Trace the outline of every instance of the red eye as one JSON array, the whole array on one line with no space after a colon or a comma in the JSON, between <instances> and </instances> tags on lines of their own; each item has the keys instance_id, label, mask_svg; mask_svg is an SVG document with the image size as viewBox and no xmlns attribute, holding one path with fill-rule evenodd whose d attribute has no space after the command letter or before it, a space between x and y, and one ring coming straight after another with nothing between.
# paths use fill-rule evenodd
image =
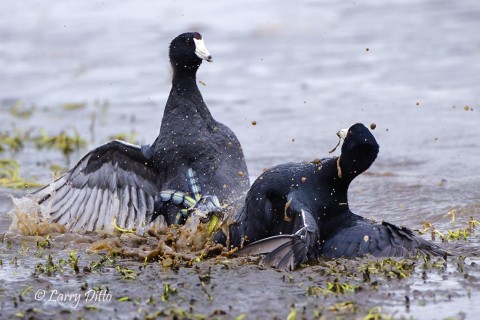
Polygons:
<instances>
[{"instance_id":1,"label":"red eye","mask_svg":"<svg viewBox=\"0 0 480 320\"><path fill-rule=\"evenodd\" d=\"M193 35L194 38L198 40L201 40L202 38L202 37L198 32L194 32Z\"/></svg>"}]
</instances>

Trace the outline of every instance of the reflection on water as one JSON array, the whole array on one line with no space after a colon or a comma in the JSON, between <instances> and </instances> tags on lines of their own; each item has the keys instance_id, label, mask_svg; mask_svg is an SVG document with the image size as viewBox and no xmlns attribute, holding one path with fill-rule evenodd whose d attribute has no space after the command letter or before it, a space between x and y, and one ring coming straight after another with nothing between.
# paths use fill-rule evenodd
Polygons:
<instances>
[{"instance_id":1,"label":"reflection on water","mask_svg":"<svg viewBox=\"0 0 480 320\"><path fill-rule=\"evenodd\" d=\"M242 142L252 176L258 176L262 169L279 163L325 157L336 142L335 132L356 122L377 124L374 133L381 147L379 157L368 173L352 183L350 201L353 212L417 228L426 220L437 221L437 228L450 228L450 218L445 215L454 208L464 218L479 216L480 201L478 160L480 156L479 128L480 106L478 87L480 80L479 38L480 22L480 7L476 1L368 1L341 3L334 1L259 2L250 0L240 3L215 1L214 4L140 1L66 2L32 1L4 2L0 11L0 69L0 131L43 127L52 134L74 127L95 147L115 134L137 132L136 141L149 144L156 137L169 89L170 74L167 56L168 42L179 33L189 30L199 30L203 35L215 62L202 65L198 77L205 85L199 86L215 118L231 127ZM58 151L39 151L30 146L13 156L21 165L22 174L46 182L51 180L50 163L71 166L83 153L71 155L70 164ZM8 109L19 99L27 106L35 105L36 109L30 118L17 118ZM0 206L2 214L8 209L7 190L1 190ZM60 106L71 102L87 104L78 110L66 110ZM7 229L9 221L1 215L0 228Z\"/></svg>"}]
</instances>

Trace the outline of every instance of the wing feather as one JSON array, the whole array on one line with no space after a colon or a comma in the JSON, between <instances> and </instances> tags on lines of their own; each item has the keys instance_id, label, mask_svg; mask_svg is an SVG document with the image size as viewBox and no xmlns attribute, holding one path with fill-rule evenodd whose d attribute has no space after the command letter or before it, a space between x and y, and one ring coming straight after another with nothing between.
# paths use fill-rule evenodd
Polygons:
<instances>
[{"instance_id":1,"label":"wing feather","mask_svg":"<svg viewBox=\"0 0 480 320\"><path fill-rule=\"evenodd\" d=\"M419 253L430 254L436 256L444 256L450 254L438 246L419 237L414 235L410 229L395 226L386 222L378 223L365 219L360 219L355 221L355 225L350 227L341 229L338 233L326 240L322 246L321 253L324 256L329 258L348 257L353 257L368 254L378 257L408 257L413 256Z\"/></svg>"},{"instance_id":2,"label":"wing feather","mask_svg":"<svg viewBox=\"0 0 480 320\"><path fill-rule=\"evenodd\" d=\"M136 188L133 186L131 186L131 201L133 209L133 214L130 216L129 217L131 222L131 226L133 226L136 224L138 212L138 196Z\"/></svg>"},{"instance_id":3,"label":"wing feather","mask_svg":"<svg viewBox=\"0 0 480 320\"><path fill-rule=\"evenodd\" d=\"M88 198L91 196L92 190L93 189L87 188L86 189L82 189L82 195L79 196L70 210L73 214L74 216L78 216L79 218L75 224L84 225L88 222L89 216L85 211L85 208L88 202ZM86 199L85 201L82 199Z\"/></svg>"},{"instance_id":4,"label":"wing feather","mask_svg":"<svg viewBox=\"0 0 480 320\"><path fill-rule=\"evenodd\" d=\"M118 215L117 223L120 227L125 228L126 226L126 221L128 213L128 206L130 195L129 197L129 192L128 187L124 187L122 191L120 193L120 203Z\"/></svg>"},{"instance_id":5,"label":"wing feather","mask_svg":"<svg viewBox=\"0 0 480 320\"><path fill-rule=\"evenodd\" d=\"M65 224L71 219L77 220L77 218L76 217L72 217L71 212L69 209L71 205L75 200L81 192L81 189L74 189L72 194L62 206L58 211L56 219L58 219L58 221L57 222L61 224ZM61 217L65 215L65 218Z\"/></svg>"},{"instance_id":6,"label":"wing feather","mask_svg":"<svg viewBox=\"0 0 480 320\"><path fill-rule=\"evenodd\" d=\"M103 190L103 195L101 201L99 212L100 214L96 223L95 228L96 230L103 229L106 227L106 215L108 214L107 210L108 208L108 204L109 196L110 194L108 190Z\"/></svg>"},{"instance_id":7,"label":"wing feather","mask_svg":"<svg viewBox=\"0 0 480 320\"><path fill-rule=\"evenodd\" d=\"M29 195L41 204L42 212L51 217L51 221L63 224L74 231L106 229L113 230L113 219L117 215L120 226L131 228L138 227L143 224L148 212L153 211L153 198L162 190L158 172L149 159L145 158L140 147L115 140L103 145L91 151L86 155L68 172L50 184Z\"/></svg>"},{"instance_id":8,"label":"wing feather","mask_svg":"<svg viewBox=\"0 0 480 320\"><path fill-rule=\"evenodd\" d=\"M51 216L55 218L57 218L58 214L58 211L64 207L64 206L72 196L75 190L75 189L66 186L61 190L65 191L58 196L55 194L56 197L58 197L59 201L52 203L50 203L51 209L50 207Z\"/></svg>"},{"instance_id":9,"label":"wing feather","mask_svg":"<svg viewBox=\"0 0 480 320\"><path fill-rule=\"evenodd\" d=\"M100 203L102 195L102 191L98 187L94 187L90 198L88 202L88 207L87 205L88 210L86 210L85 214L89 215L89 219L86 228L87 231L91 231L95 229L94 228L95 224L98 219L99 212L98 209L97 209Z\"/></svg>"}]
</instances>

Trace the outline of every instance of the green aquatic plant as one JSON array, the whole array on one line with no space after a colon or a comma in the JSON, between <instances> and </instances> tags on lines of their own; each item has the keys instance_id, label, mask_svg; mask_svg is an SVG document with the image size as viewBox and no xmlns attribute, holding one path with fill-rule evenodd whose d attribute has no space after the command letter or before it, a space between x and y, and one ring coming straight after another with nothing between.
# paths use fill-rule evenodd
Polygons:
<instances>
[{"instance_id":1,"label":"green aquatic plant","mask_svg":"<svg viewBox=\"0 0 480 320\"><path fill-rule=\"evenodd\" d=\"M480 226L480 222L476 220L472 217L470 217L465 228L460 228L455 230L447 229L446 232L442 232L434 227L432 223L426 221L423 225L423 229L417 231L421 234L424 234L430 230L432 239L434 241L437 235L443 242L454 241L466 240L475 233L475 226ZM452 224L454 224L456 220L456 215L455 217L456 210L452 210L447 214L452 216Z\"/></svg>"},{"instance_id":2,"label":"green aquatic plant","mask_svg":"<svg viewBox=\"0 0 480 320\"><path fill-rule=\"evenodd\" d=\"M22 100L17 100L12 106L9 111L11 115L12 115L19 118L27 118L31 117L33 113L36 109L36 105L31 105L27 107L25 106L25 102Z\"/></svg>"},{"instance_id":3,"label":"green aquatic plant","mask_svg":"<svg viewBox=\"0 0 480 320\"><path fill-rule=\"evenodd\" d=\"M390 257L390 258L368 261L364 266L360 266L359 270L362 274L363 280L365 282L371 282L371 275L382 275L389 279L403 279L411 276L415 269L415 261L407 259L397 259Z\"/></svg>"},{"instance_id":4,"label":"green aquatic plant","mask_svg":"<svg viewBox=\"0 0 480 320\"><path fill-rule=\"evenodd\" d=\"M19 164L17 161L10 159L0 159L0 186L8 188L27 188L38 187L42 185L37 182L26 180L21 177Z\"/></svg>"},{"instance_id":5,"label":"green aquatic plant","mask_svg":"<svg viewBox=\"0 0 480 320\"><path fill-rule=\"evenodd\" d=\"M78 262L79 256L75 254L77 253L76 249L75 249L70 252L68 261L69 261L70 266L75 273L78 273L79 271Z\"/></svg>"},{"instance_id":6,"label":"green aquatic plant","mask_svg":"<svg viewBox=\"0 0 480 320\"><path fill-rule=\"evenodd\" d=\"M60 106L64 110L72 111L75 110L80 110L85 108L86 107L86 103L70 102L72 103L66 103Z\"/></svg>"},{"instance_id":7,"label":"green aquatic plant","mask_svg":"<svg viewBox=\"0 0 480 320\"><path fill-rule=\"evenodd\" d=\"M297 311L294 307L290 312L287 317L287 320L296 320L297 318Z\"/></svg>"},{"instance_id":8,"label":"green aquatic plant","mask_svg":"<svg viewBox=\"0 0 480 320\"><path fill-rule=\"evenodd\" d=\"M16 255L12 260L11 263L13 266L18 267L18 259Z\"/></svg>"},{"instance_id":9,"label":"green aquatic plant","mask_svg":"<svg viewBox=\"0 0 480 320\"><path fill-rule=\"evenodd\" d=\"M393 316L388 314L382 313L381 307L379 306L378 306L370 309L368 313L363 319L364 320L393 320Z\"/></svg>"},{"instance_id":10,"label":"green aquatic plant","mask_svg":"<svg viewBox=\"0 0 480 320\"><path fill-rule=\"evenodd\" d=\"M234 320L244 320L248 318L248 314L246 313L241 313L241 314L234 318Z\"/></svg>"},{"instance_id":11,"label":"green aquatic plant","mask_svg":"<svg viewBox=\"0 0 480 320\"><path fill-rule=\"evenodd\" d=\"M324 288L316 286L308 286L306 290L307 296L326 296L330 294L344 294L348 293L353 292L358 288L358 286L345 282L341 282L337 276L332 282L326 281Z\"/></svg>"},{"instance_id":12,"label":"green aquatic plant","mask_svg":"<svg viewBox=\"0 0 480 320\"><path fill-rule=\"evenodd\" d=\"M28 243L26 239L24 239L19 250L19 253L24 254L22 255L27 256L27 252L28 253L30 249Z\"/></svg>"},{"instance_id":13,"label":"green aquatic plant","mask_svg":"<svg viewBox=\"0 0 480 320\"><path fill-rule=\"evenodd\" d=\"M22 302L25 296L29 291L33 290L33 287L31 286L26 287L24 290L23 290L19 296L19 297Z\"/></svg>"},{"instance_id":14,"label":"green aquatic plant","mask_svg":"<svg viewBox=\"0 0 480 320\"><path fill-rule=\"evenodd\" d=\"M446 240L451 241L463 240L467 240L469 233L467 229L461 229L457 230L447 230L447 235L445 236Z\"/></svg>"},{"instance_id":15,"label":"green aquatic plant","mask_svg":"<svg viewBox=\"0 0 480 320\"><path fill-rule=\"evenodd\" d=\"M347 301L343 302L340 302L336 303L331 306L328 307L328 310L335 313L348 313L346 312L352 313L356 313L357 309L356 303L352 301Z\"/></svg>"},{"instance_id":16,"label":"green aquatic plant","mask_svg":"<svg viewBox=\"0 0 480 320\"><path fill-rule=\"evenodd\" d=\"M158 318L181 319L204 320L207 319L212 318L208 316L203 314L189 312L182 308L179 307L177 308L167 310L163 310L159 312L156 314Z\"/></svg>"},{"instance_id":17,"label":"green aquatic plant","mask_svg":"<svg viewBox=\"0 0 480 320\"><path fill-rule=\"evenodd\" d=\"M36 242L37 248L51 248L50 235L47 235L44 239L40 241L38 239Z\"/></svg>"},{"instance_id":18,"label":"green aquatic plant","mask_svg":"<svg viewBox=\"0 0 480 320\"><path fill-rule=\"evenodd\" d=\"M475 229L476 226L480 226L480 222L470 216L469 220L465 223L467 224L465 228L451 229L447 229L443 231L443 232L435 228L432 222L423 222L423 229L419 230L415 230L420 234L425 234L428 232L430 232L433 241L438 236L443 242L467 240L470 236L474 235ZM458 224L458 220L465 221L465 217L461 213L465 212L465 210L460 211L456 209L451 209L444 217L450 217L452 225Z\"/></svg>"},{"instance_id":19,"label":"green aquatic plant","mask_svg":"<svg viewBox=\"0 0 480 320\"><path fill-rule=\"evenodd\" d=\"M63 271L59 266L55 264L51 255L49 254L44 264L40 262L36 265L34 273L39 274L45 273L49 276L51 276L56 273L57 270Z\"/></svg>"},{"instance_id":20,"label":"green aquatic plant","mask_svg":"<svg viewBox=\"0 0 480 320\"><path fill-rule=\"evenodd\" d=\"M108 265L113 266L115 262L115 254L108 254L106 255L102 255L99 261L91 261L89 267L90 270L93 271L102 271L103 269L106 265L108 262Z\"/></svg>"},{"instance_id":21,"label":"green aquatic plant","mask_svg":"<svg viewBox=\"0 0 480 320\"><path fill-rule=\"evenodd\" d=\"M134 271L126 267L122 268L120 266L116 266L116 270L123 276L123 279L128 280L132 280L136 279L136 275Z\"/></svg>"},{"instance_id":22,"label":"green aquatic plant","mask_svg":"<svg viewBox=\"0 0 480 320\"><path fill-rule=\"evenodd\" d=\"M82 148L86 146L87 142L81 137L76 128L73 128L74 132L73 136L68 135L65 131L61 131L58 135L49 136L43 127L40 131L40 136L32 138L37 148L40 149L46 148L60 150L64 155L68 156L73 152Z\"/></svg>"},{"instance_id":23,"label":"green aquatic plant","mask_svg":"<svg viewBox=\"0 0 480 320\"><path fill-rule=\"evenodd\" d=\"M443 271L447 268L447 260L440 258L436 259L432 259L432 257L427 255L422 255L421 257L423 262L422 263L421 268L424 270L430 270L434 269L438 270Z\"/></svg>"},{"instance_id":24,"label":"green aquatic plant","mask_svg":"<svg viewBox=\"0 0 480 320\"><path fill-rule=\"evenodd\" d=\"M424 222L423 225L423 229L417 231L420 235L427 234L425 233L430 232L432 241L435 241L437 235L438 236L442 239L443 239L444 235L440 230L436 229L432 223L430 222Z\"/></svg>"},{"instance_id":25,"label":"green aquatic plant","mask_svg":"<svg viewBox=\"0 0 480 320\"><path fill-rule=\"evenodd\" d=\"M47 260L45 265L45 269L48 275L50 275L54 273L58 270L58 266L53 262L53 259L51 255L48 255Z\"/></svg>"},{"instance_id":26,"label":"green aquatic plant","mask_svg":"<svg viewBox=\"0 0 480 320\"><path fill-rule=\"evenodd\" d=\"M60 258L58 262L58 266L61 272L63 273L64 271L63 272L63 267L67 265L67 261L63 258Z\"/></svg>"},{"instance_id":27,"label":"green aquatic plant","mask_svg":"<svg viewBox=\"0 0 480 320\"><path fill-rule=\"evenodd\" d=\"M477 226L480 226L480 222L476 220L472 217L471 216L468 222L468 226L467 229L471 235L473 235L475 230L476 225Z\"/></svg>"},{"instance_id":28,"label":"green aquatic plant","mask_svg":"<svg viewBox=\"0 0 480 320\"><path fill-rule=\"evenodd\" d=\"M50 167L50 171L52 172L54 180L55 179L56 179L68 171L68 168L66 167L61 166L57 164L51 164Z\"/></svg>"},{"instance_id":29,"label":"green aquatic plant","mask_svg":"<svg viewBox=\"0 0 480 320\"><path fill-rule=\"evenodd\" d=\"M161 301L164 302L168 300L169 300L170 296L175 295L177 294L177 290L176 288L172 288L170 284L166 283L162 285L164 289L163 291L163 295L161 297Z\"/></svg>"},{"instance_id":30,"label":"green aquatic plant","mask_svg":"<svg viewBox=\"0 0 480 320\"><path fill-rule=\"evenodd\" d=\"M134 144L141 144L136 140L138 133L138 132L134 130L132 132L128 133L119 133L115 135L110 136L109 139L115 140L119 140Z\"/></svg>"},{"instance_id":31,"label":"green aquatic plant","mask_svg":"<svg viewBox=\"0 0 480 320\"><path fill-rule=\"evenodd\" d=\"M0 133L0 152L2 152L8 149L12 151L17 152L23 148L25 144L25 141L28 141L29 137L29 133L24 133L24 132L20 130L16 130L13 132L4 132Z\"/></svg>"}]
</instances>

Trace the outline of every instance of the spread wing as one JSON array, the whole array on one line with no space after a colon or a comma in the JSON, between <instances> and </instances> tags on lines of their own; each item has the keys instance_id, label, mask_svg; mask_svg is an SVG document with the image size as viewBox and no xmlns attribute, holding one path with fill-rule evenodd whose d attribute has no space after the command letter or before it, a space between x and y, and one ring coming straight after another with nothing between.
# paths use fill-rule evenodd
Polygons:
<instances>
[{"instance_id":1,"label":"spread wing","mask_svg":"<svg viewBox=\"0 0 480 320\"><path fill-rule=\"evenodd\" d=\"M307 246L305 240L298 235L293 234L291 235L279 235L266 238L247 245L234 254L237 256L245 256L250 255L267 254L260 263L261 266L266 267L273 267L280 270L291 271L298 265L306 261L307 259Z\"/></svg>"},{"instance_id":2,"label":"spread wing","mask_svg":"<svg viewBox=\"0 0 480 320\"><path fill-rule=\"evenodd\" d=\"M142 152L142 147L115 140L107 143L91 151L80 160L72 169L50 184L38 190L31 195L42 206L42 212L47 214L51 222L55 222L66 226L70 231L89 231L103 229L107 231L112 231L114 218L116 218L118 226L128 229L137 228L143 230L146 214L153 212L155 195L160 192L159 174L153 169L151 161L145 156L149 152Z\"/></svg>"},{"instance_id":3,"label":"spread wing","mask_svg":"<svg viewBox=\"0 0 480 320\"><path fill-rule=\"evenodd\" d=\"M252 243L239 250L236 255L263 254L267 255L262 259L261 265L290 271L300 264L318 256L318 247L320 236L319 228L312 214L306 205L302 201L303 197L301 191L294 189L287 196L287 204L285 207L285 217L289 219L293 227L293 234L282 234L266 238Z\"/></svg>"},{"instance_id":4,"label":"spread wing","mask_svg":"<svg viewBox=\"0 0 480 320\"><path fill-rule=\"evenodd\" d=\"M369 254L378 257L407 257L414 256L418 254L427 254L437 256L443 256L448 255L448 253L432 243L414 235L410 229L396 226L387 222L375 223L367 219L360 219L355 225L342 229L334 236L324 242L321 247L321 251L322 255L329 258L348 257L354 257Z\"/></svg>"}]
</instances>

